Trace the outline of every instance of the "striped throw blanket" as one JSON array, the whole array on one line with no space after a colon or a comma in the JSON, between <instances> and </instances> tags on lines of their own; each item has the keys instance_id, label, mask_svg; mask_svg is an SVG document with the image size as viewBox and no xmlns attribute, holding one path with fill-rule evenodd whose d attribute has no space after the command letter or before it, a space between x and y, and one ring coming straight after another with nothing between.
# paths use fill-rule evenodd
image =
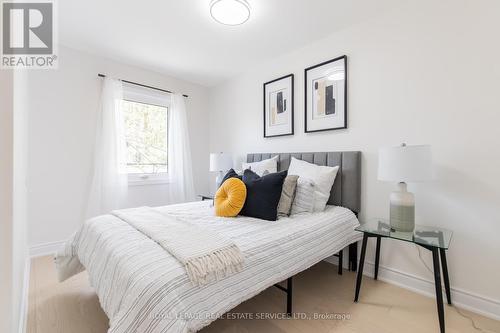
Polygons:
<instances>
[{"instance_id":1,"label":"striped throw blanket","mask_svg":"<svg viewBox=\"0 0 500 333\"><path fill-rule=\"evenodd\" d=\"M191 282L196 286L202 285L219 280L242 270L244 260L240 249L231 241L210 230L199 227L185 221L181 222L174 217L169 216L149 207L137 208L113 211L112 214L130 225L160 245L180 262L185 268Z\"/></svg>"}]
</instances>

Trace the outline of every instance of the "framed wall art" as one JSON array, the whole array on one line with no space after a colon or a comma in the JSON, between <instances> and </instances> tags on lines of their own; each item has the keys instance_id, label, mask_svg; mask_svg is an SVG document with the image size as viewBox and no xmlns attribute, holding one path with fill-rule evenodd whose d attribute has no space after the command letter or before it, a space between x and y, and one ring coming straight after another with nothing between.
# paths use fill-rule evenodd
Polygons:
<instances>
[{"instance_id":1,"label":"framed wall art","mask_svg":"<svg viewBox=\"0 0 500 333\"><path fill-rule=\"evenodd\" d=\"M347 58L345 55L340 57L321 63L305 69L305 132L312 132L341 129L347 128Z\"/></svg>"},{"instance_id":2,"label":"framed wall art","mask_svg":"<svg viewBox=\"0 0 500 333\"><path fill-rule=\"evenodd\" d=\"M283 77L264 83L263 88L263 93L264 137L272 137L290 135L294 134L294 74L290 74Z\"/></svg>"}]
</instances>

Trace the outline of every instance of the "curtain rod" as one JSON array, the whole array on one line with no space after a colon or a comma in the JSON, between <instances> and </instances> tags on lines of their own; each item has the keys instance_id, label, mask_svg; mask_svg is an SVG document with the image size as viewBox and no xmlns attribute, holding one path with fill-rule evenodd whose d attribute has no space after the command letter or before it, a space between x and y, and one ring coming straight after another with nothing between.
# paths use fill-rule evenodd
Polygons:
<instances>
[{"instance_id":1,"label":"curtain rod","mask_svg":"<svg viewBox=\"0 0 500 333\"><path fill-rule=\"evenodd\" d=\"M135 82L130 81L126 80L120 79L120 81L130 84L131 84L143 87L168 93L174 93L171 91L159 88L146 85ZM98 76L103 78L107 76L104 74L99 73ZM183 94L183 96L187 98L188 96L189 95Z\"/></svg>"}]
</instances>

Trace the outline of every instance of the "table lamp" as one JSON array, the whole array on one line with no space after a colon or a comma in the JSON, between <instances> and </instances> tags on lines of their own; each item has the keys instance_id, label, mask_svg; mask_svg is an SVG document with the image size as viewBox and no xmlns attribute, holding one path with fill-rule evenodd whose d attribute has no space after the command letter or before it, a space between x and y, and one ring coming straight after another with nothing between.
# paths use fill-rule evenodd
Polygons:
<instances>
[{"instance_id":1,"label":"table lamp","mask_svg":"<svg viewBox=\"0 0 500 333\"><path fill-rule=\"evenodd\" d=\"M398 189L390 194L390 221L391 227L394 231L413 232L415 225L415 201L413 193L407 191L407 182L420 182L432 179L432 164L431 149L430 145L421 145L407 146L404 142L401 146L382 148L379 151L378 179L382 181L389 181L398 182Z\"/></svg>"},{"instance_id":2,"label":"table lamp","mask_svg":"<svg viewBox=\"0 0 500 333\"><path fill-rule=\"evenodd\" d=\"M224 172L226 172L233 167L233 160L231 154L227 153L219 152L221 153L210 153L210 172L218 172L216 179L216 191L221 184L222 180L224 176Z\"/></svg>"}]
</instances>

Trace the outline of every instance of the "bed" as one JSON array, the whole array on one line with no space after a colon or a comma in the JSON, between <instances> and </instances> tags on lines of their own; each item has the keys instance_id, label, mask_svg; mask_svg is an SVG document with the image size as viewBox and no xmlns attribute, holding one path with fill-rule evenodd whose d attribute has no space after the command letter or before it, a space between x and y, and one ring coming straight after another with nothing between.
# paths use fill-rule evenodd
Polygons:
<instances>
[{"instance_id":1,"label":"bed","mask_svg":"<svg viewBox=\"0 0 500 333\"><path fill-rule=\"evenodd\" d=\"M244 269L221 280L202 286L192 286L183 266L171 255L151 239L114 215L103 215L87 221L58 254L56 259L61 281L85 269L88 271L90 282L95 289L102 307L110 320L110 333L135 332L196 332L242 302L256 295L267 288L287 279L360 240L362 235L353 229L359 224L356 215L359 211L360 152L333 152L328 153L266 154L248 154L247 159L250 163L279 154L278 170L285 170L288 166L291 156L322 165L339 165L340 169L333 187L327 208L322 212L310 214L299 214L272 222L248 217L226 218L214 216L210 200L155 208L159 212L213 231L234 241L245 256Z\"/></svg>"}]
</instances>

